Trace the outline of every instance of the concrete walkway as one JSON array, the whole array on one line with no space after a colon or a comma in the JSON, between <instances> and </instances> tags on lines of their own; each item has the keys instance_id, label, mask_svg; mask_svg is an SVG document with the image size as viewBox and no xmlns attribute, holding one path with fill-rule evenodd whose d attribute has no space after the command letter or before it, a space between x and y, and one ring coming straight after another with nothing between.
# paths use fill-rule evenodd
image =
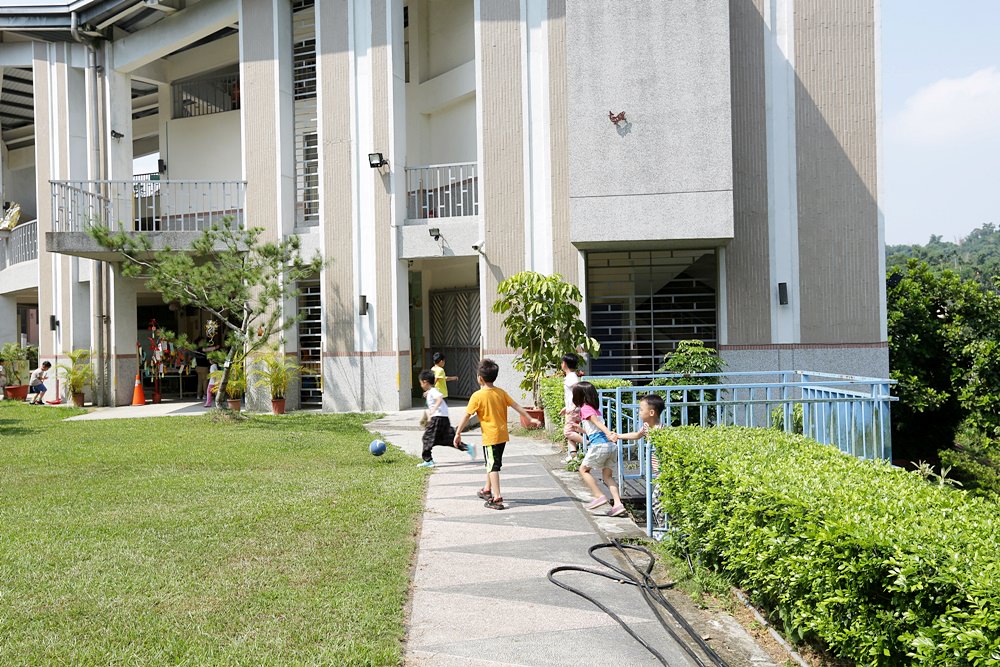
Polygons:
<instances>
[{"instance_id":1,"label":"concrete walkway","mask_svg":"<svg viewBox=\"0 0 1000 667\"><path fill-rule=\"evenodd\" d=\"M639 536L643 533L627 518L611 519L585 511L583 505L589 499L576 474L562 471L555 448L546 443L514 436L505 453L500 487L510 509L499 511L487 509L474 493L482 486L485 473L480 452L474 462L458 450L438 447L433 451L437 466L431 474L413 581L405 664L422 666L585 665L650 665L658 662L608 616L583 599L553 585L545 576L552 567L569 564L600 568L587 554L588 547L615 537ZM675 666L693 664L661 628L636 588L587 574L564 573L559 578L597 597L620 615ZM693 609L691 621L733 665L771 665L776 664L730 616L700 612L684 593L671 593L672 602ZM409 421L397 413L368 426L408 452L419 456L421 432L416 428L417 410ZM465 441L479 444L478 432L470 432Z\"/></svg>"},{"instance_id":2,"label":"concrete walkway","mask_svg":"<svg viewBox=\"0 0 1000 667\"><path fill-rule=\"evenodd\" d=\"M158 417L167 416L189 416L207 413L212 408L205 408L202 401L177 401L175 402L163 402L156 404L148 403L141 406L130 406L94 408L86 414L70 417L65 421L83 421L130 418Z\"/></svg>"}]
</instances>

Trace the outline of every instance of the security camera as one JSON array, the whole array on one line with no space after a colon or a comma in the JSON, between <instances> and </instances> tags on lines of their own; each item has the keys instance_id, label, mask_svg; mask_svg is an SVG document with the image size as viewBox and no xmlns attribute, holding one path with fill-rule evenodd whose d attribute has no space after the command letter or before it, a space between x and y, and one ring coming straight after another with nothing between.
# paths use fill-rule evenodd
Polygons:
<instances>
[{"instance_id":1,"label":"security camera","mask_svg":"<svg viewBox=\"0 0 1000 667\"><path fill-rule=\"evenodd\" d=\"M472 245L472 249L477 252L481 254L483 249L485 246L485 240L480 240Z\"/></svg>"}]
</instances>

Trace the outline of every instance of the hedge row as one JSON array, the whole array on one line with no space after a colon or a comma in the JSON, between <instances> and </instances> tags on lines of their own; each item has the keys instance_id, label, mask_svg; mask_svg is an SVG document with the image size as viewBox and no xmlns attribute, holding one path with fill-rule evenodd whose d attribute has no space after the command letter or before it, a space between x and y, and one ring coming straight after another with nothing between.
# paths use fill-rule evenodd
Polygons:
<instances>
[{"instance_id":1,"label":"hedge row","mask_svg":"<svg viewBox=\"0 0 1000 667\"><path fill-rule=\"evenodd\" d=\"M654 437L662 469L658 482L671 523L706 564L728 575L734 584L747 590L753 600L774 612L791 638L822 643L834 654L864 664L1000 664L1000 505L957 490L928 483L917 475L881 462L862 461L800 436L764 429L687 427L658 430Z\"/></svg>"},{"instance_id":2,"label":"hedge row","mask_svg":"<svg viewBox=\"0 0 1000 667\"><path fill-rule=\"evenodd\" d=\"M561 432L564 425L564 418L560 413L565 405L563 386L564 377L560 375L544 378L541 383L540 392L542 406L546 415L548 423L554 428ZM601 389L631 386L629 381L621 379L604 379L597 377L585 377L581 379L592 383L596 388Z\"/></svg>"}]
</instances>

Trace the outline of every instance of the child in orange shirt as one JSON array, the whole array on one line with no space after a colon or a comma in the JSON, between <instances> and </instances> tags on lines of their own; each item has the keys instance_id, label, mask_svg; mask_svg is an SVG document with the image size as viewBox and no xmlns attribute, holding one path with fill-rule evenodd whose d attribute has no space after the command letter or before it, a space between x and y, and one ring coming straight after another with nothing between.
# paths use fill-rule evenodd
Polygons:
<instances>
[{"instance_id":1,"label":"child in orange shirt","mask_svg":"<svg viewBox=\"0 0 1000 667\"><path fill-rule=\"evenodd\" d=\"M477 372L477 378L481 388L471 396L466 409L466 413L456 428L454 443L457 448L462 446L462 432L474 413L478 416L482 432L482 447L487 474L485 487L478 492L479 497L485 500L485 507L498 510L506 509L500 486L500 473L505 446L509 438L507 419L507 408L511 407L535 426L540 426L542 422L533 418L502 389L494 386L499 370L498 364L490 359L482 359Z\"/></svg>"}]
</instances>

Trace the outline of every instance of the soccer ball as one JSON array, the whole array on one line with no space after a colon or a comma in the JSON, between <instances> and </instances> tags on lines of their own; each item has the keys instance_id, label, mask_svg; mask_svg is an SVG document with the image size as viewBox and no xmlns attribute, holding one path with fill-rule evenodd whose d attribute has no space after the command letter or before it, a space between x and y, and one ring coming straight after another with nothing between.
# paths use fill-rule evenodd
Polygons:
<instances>
[{"instance_id":1,"label":"soccer ball","mask_svg":"<svg viewBox=\"0 0 1000 667\"><path fill-rule=\"evenodd\" d=\"M386 444L384 441L376 439L371 442L369 446L369 452L375 456L380 456L384 454L386 450Z\"/></svg>"}]
</instances>

